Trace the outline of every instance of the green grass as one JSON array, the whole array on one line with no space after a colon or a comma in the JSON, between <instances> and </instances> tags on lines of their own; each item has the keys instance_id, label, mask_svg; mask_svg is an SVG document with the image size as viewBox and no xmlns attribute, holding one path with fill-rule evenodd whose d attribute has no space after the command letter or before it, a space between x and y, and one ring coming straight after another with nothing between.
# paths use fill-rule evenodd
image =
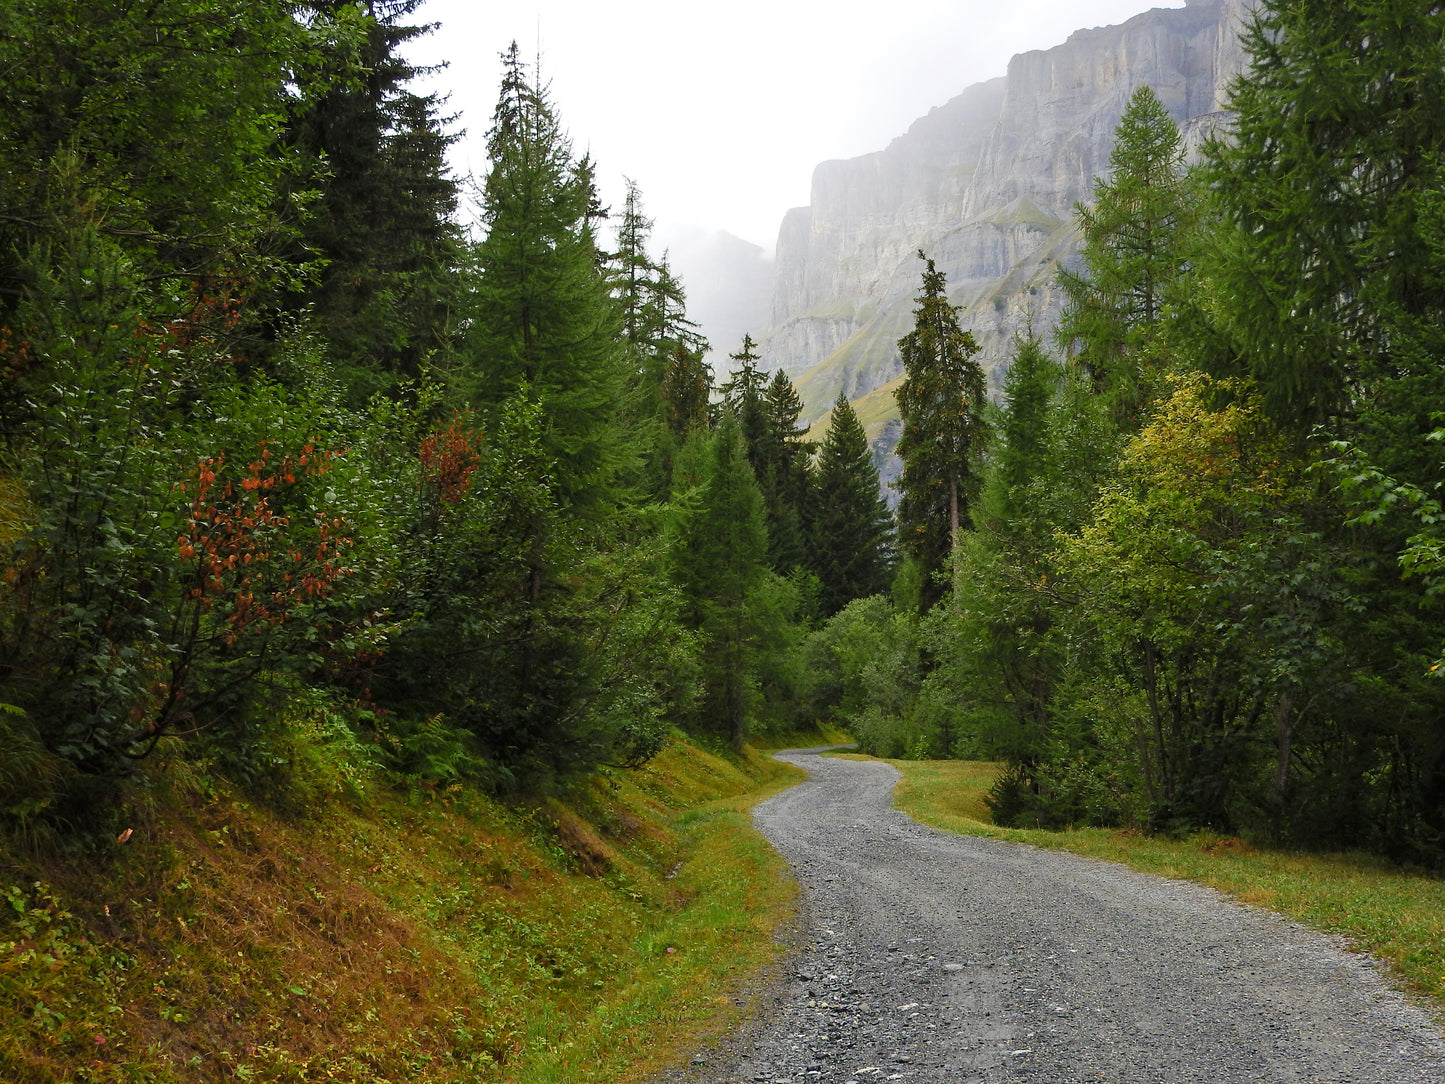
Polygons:
<instances>
[{"instance_id":1,"label":"green grass","mask_svg":"<svg viewBox=\"0 0 1445 1084\"><path fill-rule=\"evenodd\" d=\"M1089 829L1054 831L1002 829L990 824L983 798L997 771L997 765L947 761L922 762L890 761L903 775L894 794L895 805L921 822L943 830L1068 851L1129 866L1140 871L1209 885L1238 899L1346 939L1352 947L1383 959L1402 984L1439 1014L1445 1015L1445 881L1400 869L1380 859L1360 854L1304 854L1257 848L1235 839L1201 835L1179 840L1115 830Z\"/></svg>"},{"instance_id":2,"label":"green grass","mask_svg":"<svg viewBox=\"0 0 1445 1084\"><path fill-rule=\"evenodd\" d=\"M504 1084L620 1082L644 1078L746 1012L746 989L781 952L773 932L794 913L794 890L782 862L750 825L749 805L793 782L801 773L750 748L736 756L677 741L645 767L599 778L559 798L505 804L459 787L410 798L374 782L363 800L314 806L302 818L282 817L221 789L165 795L112 854L80 860L0 852L0 1079L9 1084L54 1082L161 1084L217 1080Z\"/></svg>"}]
</instances>

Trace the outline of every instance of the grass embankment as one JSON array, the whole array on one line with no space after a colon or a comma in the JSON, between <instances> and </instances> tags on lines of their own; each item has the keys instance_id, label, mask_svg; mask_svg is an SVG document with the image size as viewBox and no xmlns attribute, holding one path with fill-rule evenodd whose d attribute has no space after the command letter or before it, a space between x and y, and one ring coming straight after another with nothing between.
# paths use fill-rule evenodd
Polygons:
<instances>
[{"instance_id":1,"label":"grass embankment","mask_svg":"<svg viewBox=\"0 0 1445 1084\"><path fill-rule=\"evenodd\" d=\"M376 782L358 799L290 820L229 793L192 791L163 798L108 855L64 862L0 854L0 1079L9 1084L58 1081L154 1084L207 1080L380 1082L613 1082L640 1079L738 1015L742 982L777 955L774 928L792 911L793 889L777 857L753 830L746 810L758 798L793 782L798 773L750 749L743 757L718 755L678 741L643 769L613 773L562 799L507 805L461 789L411 800Z\"/></svg>"},{"instance_id":2,"label":"grass embankment","mask_svg":"<svg viewBox=\"0 0 1445 1084\"><path fill-rule=\"evenodd\" d=\"M1144 872L1201 883L1315 928L1343 936L1356 949L1382 958L1410 990L1424 997L1438 1013L1445 1013L1445 881L1404 871L1380 859L1358 854L1300 854L1257 848L1236 839L1200 835L1180 840L1107 829L1057 831L1002 829L991 824L983 798L998 771L995 765L945 761L923 762L888 761L904 774L894 794L895 805L921 822L943 830L1068 851L1123 864Z\"/></svg>"}]
</instances>

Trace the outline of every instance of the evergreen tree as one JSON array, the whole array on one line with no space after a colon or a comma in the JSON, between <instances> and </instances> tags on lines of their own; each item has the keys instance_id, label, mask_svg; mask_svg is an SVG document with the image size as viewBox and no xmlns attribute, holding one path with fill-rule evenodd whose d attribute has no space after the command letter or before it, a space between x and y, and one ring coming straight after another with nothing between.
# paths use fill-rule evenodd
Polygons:
<instances>
[{"instance_id":1,"label":"evergreen tree","mask_svg":"<svg viewBox=\"0 0 1445 1084\"><path fill-rule=\"evenodd\" d=\"M702 657L702 693L699 709L703 729L724 735L739 749L745 737L754 684L755 657L763 632L748 602L766 574L767 536L762 497L753 478L736 416L726 410L715 433L694 435L693 442L709 441L701 483L692 493L697 503L674 545L674 573L692 609L692 621L706 639ZM678 477L678 497L686 499L690 488L687 477ZM693 461L685 455L678 461L685 466Z\"/></svg>"},{"instance_id":2,"label":"evergreen tree","mask_svg":"<svg viewBox=\"0 0 1445 1084\"><path fill-rule=\"evenodd\" d=\"M1261 0L1243 36L1251 68L1232 88L1229 105L1236 119L1230 141L1208 145L1204 172L1220 219L1202 268L1215 335L1206 363L1217 372L1251 374L1260 384L1269 416L1300 439L1320 432L1354 448L1345 476L1355 482L1377 470L1423 493L1442 483L1434 420L1445 408L1445 387L1440 380L1441 326L1445 326L1445 266L1435 212L1445 164L1445 11L1423 0L1384 4L1356 0L1305 8L1275 0ZM1441 685L1420 681L1440 649L1438 623L1429 619L1427 584L1399 581L1399 561L1408 561L1415 524L1404 500L1366 509L1357 524L1333 524L1325 543L1350 546L1356 611L1322 634L1338 636L1360 668L1351 697L1334 702L1329 720L1347 734L1353 763L1321 776L1296 798L1328 799L1334 810L1377 808L1373 831L1396 853L1439 863L1445 831L1445 749L1440 733Z\"/></svg>"},{"instance_id":3,"label":"evergreen tree","mask_svg":"<svg viewBox=\"0 0 1445 1084\"><path fill-rule=\"evenodd\" d=\"M810 503L811 480L808 465L815 447L804 439L808 429L798 424L804 405L784 371L778 370L765 389L762 400L763 428L758 447L749 451L765 502L768 523L770 564L774 570L784 574L807 564L807 531L806 516Z\"/></svg>"},{"instance_id":4,"label":"evergreen tree","mask_svg":"<svg viewBox=\"0 0 1445 1084\"><path fill-rule=\"evenodd\" d=\"M1182 142L1176 125L1148 85L1136 89L1117 129L1108 179L1095 179L1093 206L1076 205L1076 214L1083 236L1083 274L1059 269L1067 303L1057 333L1076 363L1088 372L1097 391L1109 398L1118 417L1134 425L1149 394L1151 371L1157 363L1150 353L1173 285L1185 266L1186 225L1191 215L1184 178Z\"/></svg>"},{"instance_id":5,"label":"evergreen tree","mask_svg":"<svg viewBox=\"0 0 1445 1084\"><path fill-rule=\"evenodd\" d=\"M763 402L767 378L758 365L760 358L750 334L746 334L738 351L728 356L730 360L737 363L729 381L720 388L725 404L738 418L745 447L755 472L759 464L756 458L765 438L766 424Z\"/></svg>"},{"instance_id":6,"label":"evergreen tree","mask_svg":"<svg viewBox=\"0 0 1445 1084\"><path fill-rule=\"evenodd\" d=\"M650 259L647 248L654 221L643 213L641 193L634 179L625 178L626 190L624 208L617 232L617 249L612 258L627 340L640 352L645 352L645 344L654 341L656 328L648 310L649 293L658 269Z\"/></svg>"},{"instance_id":7,"label":"evergreen tree","mask_svg":"<svg viewBox=\"0 0 1445 1084\"><path fill-rule=\"evenodd\" d=\"M614 294L621 309L626 338L634 353L635 381L641 400L639 407L643 415L650 417L660 409L659 388L677 346L705 355L708 349L695 324L687 318L685 289L670 268L666 254L655 262L646 248L654 222L643 213L641 194L635 182L628 178L624 208L616 234L617 251L609 259Z\"/></svg>"},{"instance_id":8,"label":"evergreen tree","mask_svg":"<svg viewBox=\"0 0 1445 1084\"><path fill-rule=\"evenodd\" d=\"M675 343L682 343L690 349L706 354L709 348L707 341L700 333L697 325L686 316L686 294L683 284L672 269L668 253L664 252L654 269L656 275L648 282L650 326L655 328L655 342L666 348Z\"/></svg>"},{"instance_id":9,"label":"evergreen tree","mask_svg":"<svg viewBox=\"0 0 1445 1084\"><path fill-rule=\"evenodd\" d=\"M972 335L959 327L957 309L946 298L946 276L920 251L926 267L915 313L915 329L898 342L905 375L896 395L903 427L896 451L905 463L898 485L902 492L898 510L900 547L917 561L921 575L919 611L927 611L947 590L940 580L979 483L979 465L987 434L984 373L975 358L979 348Z\"/></svg>"},{"instance_id":10,"label":"evergreen tree","mask_svg":"<svg viewBox=\"0 0 1445 1084\"><path fill-rule=\"evenodd\" d=\"M893 520L880 493L879 474L872 460L865 432L845 395L840 393L831 413L829 427L821 444L815 469L815 497L810 521L811 565L821 584L821 610L828 617L840 611L852 600L886 592L891 575Z\"/></svg>"},{"instance_id":11,"label":"evergreen tree","mask_svg":"<svg viewBox=\"0 0 1445 1084\"><path fill-rule=\"evenodd\" d=\"M287 183L296 162L279 151L282 116L318 92L320 56L347 55L356 43L355 19L297 21L292 4L276 0L209 2L163 0L141 5L116 0L43 0L6 7L0 57L0 240L0 325L6 325L58 245L59 234L80 219L94 220L105 237L120 246L139 279L181 298L194 285L198 293L250 301L277 273L274 253L297 216L301 193ZM331 67L329 78L356 77L355 63Z\"/></svg>"},{"instance_id":12,"label":"evergreen tree","mask_svg":"<svg viewBox=\"0 0 1445 1084\"><path fill-rule=\"evenodd\" d=\"M290 145L315 164L320 193L304 223L295 260L320 260L318 273L287 300L291 308L310 307L334 357L343 366L353 398L362 402L370 392L419 373L430 356L451 354L458 291L454 275L461 255L460 231L455 222L458 186L448 173L445 153L458 136L447 131L438 96L416 94L407 85L426 73L404 60L404 47L435 27L406 23L422 0L368 0L364 41L358 58L340 57L326 69L337 69L326 93L300 110L291 122ZM352 0L308 0L303 6L318 16L337 18ZM341 79L342 65L360 63L365 73L358 79Z\"/></svg>"},{"instance_id":13,"label":"evergreen tree","mask_svg":"<svg viewBox=\"0 0 1445 1084\"><path fill-rule=\"evenodd\" d=\"M990 509L1008 524L1023 513L1030 481L1045 463L1049 452L1048 420L1051 402L1059 380L1058 366L1045 352L1039 339L1031 334L1016 341L1014 355L1005 378L1001 433L1002 441L994 459L1002 499L998 508Z\"/></svg>"},{"instance_id":14,"label":"evergreen tree","mask_svg":"<svg viewBox=\"0 0 1445 1084\"><path fill-rule=\"evenodd\" d=\"M1349 0L1325 6L1262 0L1244 31L1251 69L1232 88L1228 106L1236 118L1230 138L1206 147L1206 175L1227 228L1212 244L1219 257L1211 269L1228 352L1220 364L1258 377L1273 415L1304 432L1318 422L1351 416L1372 383L1409 376L1422 363L1431 373L1414 391L1439 387L1433 362L1413 357L1392 324L1441 319L1443 294L1428 281L1432 246L1421 228L1420 199L1440 187L1445 148L1445 12L1428 0L1383 3Z\"/></svg>"},{"instance_id":15,"label":"evergreen tree","mask_svg":"<svg viewBox=\"0 0 1445 1084\"><path fill-rule=\"evenodd\" d=\"M712 388L712 373L700 351L692 350L680 342L672 347L663 376L662 391L666 421L672 433L678 438L685 438L688 434L706 429L709 423L709 405Z\"/></svg>"},{"instance_id":16,"label":"evergreen tree","mask_svg":"<svg viewBox=\"0 0 1445 1084\"><path fill-rule=\"evenodd\" d=\"M504 78L488 141L491 168L484 185L482 211L488 234L478 245L466 364L458 379L462 391L478 405L491 406L518 394L535 399L542 406L544 450L555 466L555 494L560 505L577 510L603 499L628 452L617 423L626 381L625 341L617 308L602 270L595 234L597 207L592 165L586 157L576 161L543 89L531 82L514 44L504 56Z\"/></svg>"},{"instance_id":17,"label":"evergreen tree","mask_svg":"<svg viewBox=\"0 0 1445 1084\"><path fill-rule=\"evenodd\" d=\"M536 435L529 484L542 496L497 522L496 529L511 536L499 550L525 555L525 573L499 608L499 626L489 633L490 653L483 661L489 691L472 705L473 729L486 735L492 756L545 771L592 767L605 752L597 741L579 742L589 700L602 686L598 655L585 634L598 616L589 607L603 604L590 577L605 563L593 548L598 537L626 530L608 522L626 516L619 475L631 464L621 423L626 383L627 345L595 240L597 205L589 160L576 160L543 91L527 76L514 45L504 57L504 76L488 144L491 166L482 195L487 237L477 245L466 364L457 381L495 432L520 403L530 406Z\"/></svg>"}]
</instances>

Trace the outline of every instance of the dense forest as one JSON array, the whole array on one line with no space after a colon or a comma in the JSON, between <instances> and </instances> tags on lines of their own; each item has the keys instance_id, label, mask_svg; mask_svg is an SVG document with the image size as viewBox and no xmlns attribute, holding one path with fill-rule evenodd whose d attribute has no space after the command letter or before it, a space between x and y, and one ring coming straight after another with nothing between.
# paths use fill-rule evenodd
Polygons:
<instances>
[{"instance_id":1,"label":"dense forest","mask_svg":"<svg viewBox=\"0 0 1445 1084\"><path fill-rule=\"evenodd\" d=\"M677 276L648 250L650 225L635 187L620 210L600 206L591 160L576 153L540 76L511 51L501 58L485 176L464 184L445 164L456 129L441 100L416 93L403 46L428 29L412 18L420 0L163 0L145 5L49 0L16 8L0 35L0 315L3 589L0 593L0 816L27 841L112 838L129 804L168 769L212 775L287 803L380 768L398 780L544 793L598 769L646 761L679 729L739 747L750 729L790 724L798 711L796 645L814 623L889 583L892 537L861 428L843 401L820 448L803 439L802 405L786 376L761 373L750 339L740 345L732 378L716 385Z\"/></svg>"},{"instance_id":2,"label":"dense forest","mask_svg":"<svg viewBox=\"0 0 1445 1084\"><path fill-rule=\"evenodd\" d=\"M1366 847L1437 868L1445 857L1445 746L1441 612L1445 291L1445 16L1436 4L1367 2L1305 5L1266 0L1243 35L1250 64L1230 91L1231 126L1187 167L1180 133L1149 87L1136 91L1117 131L1108 174L1077 213L1084 243L1080 270L1060 272L1068 306L1054 341L1019 341L999 407L980 402L973 352L927 262L916 331L904 341L901 542L909 560L892 603L854 602L832 628L875 645L844 684L864 747L893 755L999 757L1009 765L991 800L1000 823L1127 825L1174 833L1204 828L1297 846Z\"/></svg>"},{"instance_id":3,"label":"dense forest","mask_svg":"<svg viewBox=\"0 0 1445 1084\"><path fill-rule=\"evenodd\" d=\"M991 799L1000 823L1135 825L1169 833L1207 827L1300 846L1365 846L1434 867L1445 863L1445 686L1441 686L1445 381L1445 15L1426 2L1262 3L1246 37L1252 65L1231 92L1232 128L1186 168L1180 133L1147 87L1133 97L1092 204L1079 208L1083 266L1060 274L1070 303L1055 340L1021 339L999 404L992 404L943 277L922 252L916 328L900 342L903 475L897 519L888 514L863 428L842 397L814 444L790 379L763 371L749 337L715 376L677 275L653 252L642 193L607 209L538 72L511 51L501 58L485 176L465 185L445 164L457 125L402 57L420 0L156 0L148 5L42 0L16 8L0 34L0 547L0 818L26 840L108 838L159 772L213 773L261 796L292 803L353 773L536 792L655 755L676 728L721 744L825 720L885 756L997 758L1008 766Z\"/></svg>"}]
</instances>

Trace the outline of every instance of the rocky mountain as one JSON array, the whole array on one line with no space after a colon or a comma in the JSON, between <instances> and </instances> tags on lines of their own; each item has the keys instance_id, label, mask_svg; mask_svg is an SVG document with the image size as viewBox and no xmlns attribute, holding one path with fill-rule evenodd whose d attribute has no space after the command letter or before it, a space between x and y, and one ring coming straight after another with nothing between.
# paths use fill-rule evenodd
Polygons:
<instances>
[{"instance_id":1,"label":"rocky mountain","mask_svg":"<svg viewBox=\"0 0 1445 1084\"><path fill-rule=\"evenodd\" d=\"M1244 64L1237 31L1253 0L1188 0L1184 8L1148 10L1120 25L1075 32L1062 46L1014 56L1005 77L974 85L920 119L882 151L815 167L809 206L789 211L779 230L769 328L759 336L766 366L788 370L814 419L825 415L840 390L849 395L878 447L885 475L897 425L891 390L902 372L896 341L911 329L913 301L921 279L920 248L947 274L951 298L982 347L981 359L997 389L1015 336L1031 325L1047 338L1062 309L1055 268L1078 260L1074 204L1090 199L1095 176L1106 172L1115 129L1134 89L1148 83L1180 124L1190 146L1221 124L1228 83Z\"/></svg>"}]
</instances>

